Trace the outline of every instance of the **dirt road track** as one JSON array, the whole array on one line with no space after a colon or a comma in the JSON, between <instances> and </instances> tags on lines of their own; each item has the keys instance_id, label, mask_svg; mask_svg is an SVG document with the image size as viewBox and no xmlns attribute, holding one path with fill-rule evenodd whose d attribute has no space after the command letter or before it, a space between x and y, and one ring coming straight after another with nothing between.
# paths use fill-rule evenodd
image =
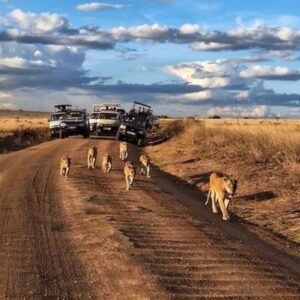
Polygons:
<instances>
[{"instance_id":1,"label":"dirt road track","mask_svg":"<svg viewBox=\"0 0 300 300\"><path fill-rule=\"evenodd\" d=\"M300 299L300 262L284 254L247 232L239 224L231 223L224 224L219 220L220 216L213 216L198 199L199 195L189 191L180 184L156 171L151 179L138 175L133 191L125 191L121 163L118 159L118 146L111 140L70 138L62 141L57 140L18 152L0 156L0 298L7 299L132 299ZM109 174L102 174L99 168L92 171L86 169L86 148L93 144L97 146L101 155L105 151L110 151L114 159L113 171ZM58 163L61 154L69 154L73 160L70 179L59 178ZM133 145L130 149L130 159L137 161L137 152Z\"/></svg>"}]
</instances>

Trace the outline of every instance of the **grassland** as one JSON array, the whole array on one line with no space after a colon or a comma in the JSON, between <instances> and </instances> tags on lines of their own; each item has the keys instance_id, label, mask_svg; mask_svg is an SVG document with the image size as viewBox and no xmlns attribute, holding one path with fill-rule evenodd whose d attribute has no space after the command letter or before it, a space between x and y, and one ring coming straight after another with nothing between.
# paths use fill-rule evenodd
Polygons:
<instances>
[{"instance_id":1,"label":"grassland","mask_svg":"<svg viewBox=\"0 0 300 300\"><path fill-rule=\"evenodd\" d=\"M163 122L162 130L168 134L170 139L163 144L147 148L146 150L155 164L165 171L182 178L207 194L209 175L214 171L219 171L239 179L238 193L232 204L231 209L239 220L266 229L300 244L300 125L300 121L278 120L224 120L182 120Z\"/></svg>"},{"instance_id":2,"label":"grassland","mask_svg":"<svg viewBox=\"0 0 300 300\"><path fill-rule=\"evenodd\" d=\"M5 153L9 151L17 150L40 143L48 139L49 139L48 126L48 121L49 113L41 112L14 111L4 110L0 110L0 153Z\"/></svg>"},{"instance_id":3,"label":"grassland","mask_svg":"<svg viewBox=\"0 0 300 300\"><path fill-rule=\"evenodd\" d=\"M9 132L22 129L29 128L40 128L47 127L48 123L49 113L43 112L36 112L18 111L0 110L0 135L5 135Z\"/></svg>"}]
</instances>

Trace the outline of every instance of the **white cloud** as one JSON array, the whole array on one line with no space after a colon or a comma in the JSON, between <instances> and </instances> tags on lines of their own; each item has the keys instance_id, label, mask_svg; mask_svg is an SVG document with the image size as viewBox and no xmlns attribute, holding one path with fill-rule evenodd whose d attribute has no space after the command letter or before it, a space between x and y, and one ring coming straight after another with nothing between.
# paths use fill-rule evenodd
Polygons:
<instances>
[{"instance_id":1,"label":"white cloud","mask_svg":"<svg viewBox=\"0 0 300 300\"><path fill-rule=\"evenodd\" d=\"M199 30L199 26L196 24L185 24L180 27L179 32L182 34L187 34L185 35L193 34L197 33Z\"/></svg>"},{"instance_id":2,"label":"white cloud","mask_svg":"<svg viewBox=\"0 0 300 300\"><path fill-rule=\"evenodd\" d=\"M8 94L10 93L0 91L0 100L3 99L11 98L11 94Z\"/></svg>"},{"instance_id":3,"label":"white cloud","mask_svg":"<svg viewBox=\"0 0 300 300\"><path fill-rule=\"evenodd\" d=\"M226 62L226 60L218 60L214 61L198 61L190 63L183 63L178 65L168 66L164 68L164 71L170 74L172 74L180 78L186 82L192 84L199 85L204 88L222 88L227 86L231 84L234 80L238 79L238 74L235 66Z\"/></svg>"},{"instance_id":4,"label":"white cloud","mask_svg":"<svg viewBox=\"0 0 300 300\"><path fill-rule=\"evenodd\" d=\"M10 14L10 16L14 22L15 22L23 29L28 30L32 32L39 33L50 33L66 27L68 26L68 21L64 18L57 14L51 14L46 12L44 13L38 14L27 12L25 12L20 9L14 9Z\"/></svg>"},{"instance_id":5,"label":"white cloud","mask_svg":"<svg viewBox=\"0 0 300 300\"><path fill-rule=\"evenodd\" d=\"M126 6L122 4L100 3L102 2L90 2L92 3L88 3L77 5L76 8L78 10L86 12L94 11L98 11L108 9L120 9Z\"/></svg>"},{"instance_id":6,"label":"white cloud","mask_svg":"<svg viewBox=\"0 0 300 300\"><path fill-rule=\"evenodd\" d=\"M298 120L300 113L300 108L298 107L294 107L292 108L288 108L285 112L284 114L289 117L292 118L297 118Z\"/></svg>"},{"instance_id":7,"label":"white cloud","mask_svg":"<svg viewBox=\"0 0 300 300\"><path fill-rule=\"evenodd\" d=\"M73 86L79 86L84 85L95 79L95 77L89 77L83 67L83 63L85 58L85 53L81 50L74 47L59 47L36 45L27 45L11 43L4 43L0 45L0 70L1 74L0 89L11 90L22 88L55 89L60 90L66 87Z\"/></svg>"},{"instance_id":8,"label":"white cloud","mask_svg":"<svg viewBox=\"0 0 300 300\"><path fill-rule=\"evenodd\" d=\"M250 91L240 91L242 92L238 92L235 96L236 99L238 100L242 100L249 99L249 98L251 95Z\"/></svg>"},{"instance_id":9,"label":"white cloud","mask_svg":"<svg viewBox=\"0 0 300 300\"><path fill-rule=\"evenodd\" d=\"M297 38L297 33L291 28L287 27L283 27L278 29L275 36L276 36L282 40L284 41L288 41L293 40L296 36Z\"/></svg>"},{"instance_id":10,"label":"white cloud","mask_svg":"<svg viewBox=\"0 0 300 300\"><path fill-rule=\"evenodd\" d=\"M215 95L214 94L211 90L206 90L202 91L183 94L173 95L167 95L169 94L157 96L160 101L174 103L174 102L179 103L199 103L202 101L208 101L213 99Z\"/></svg>"},{"instance_id":11,"label":"white cloud","mask_svg":"<svg viewBox=\"0 0 300 300\"><path fill-rule=\"evenodd\" d=\"M49 62L50 63L40 60L28 60L21 57L16 56L14 57L0 58L0 68L3 67L13 68L24 69L28 69L34 67L46 67L44 66L51 67L55 67Z\"/></svg>"},{"instance_id":12,"label":"white cloud","mask_svg":"<svg viewBox=\"0 0 300 300\"><path fill-rule=\"evenodd\" d=\"M265 105L260 105L262 106L236 106L214 107L208 110L207 114L211 116L216 115L218 115L226 117L245 117L260 118L264 118L270 116L271 112L270 108L269 107Z\"/></svg>"},{"instance_id":13,"label":"white cloud","mask_svg":"<svg viewBox=\"0 0 300 300\"><path fill-rule=\"evenodd\" d=\"M41 57L42 56L42 52L40 50L36 50L34 53L34 56L37 57Z\"/></svg>"},{"instance_id":14,"label":"white cloud","mask_svg":"<svg viewBox=\"0 0 300 300\"><path fill-rule=\"evenodd\" d=\"M7 110L16 110L17 108L17 106L15 104L11 103L0 103L0 109Z\"/></svg>"},{"instance_id":15,"label":"white cloud","mask_svg":"<svg viewBox=\"0 0 300 300\"><path fill-rule=\"evenodd\" d=\"M298 70L292 70L286 67L277 66L275 67L260 65L253 65L255 66L251 66L240 72L240 76L246 78L256 78L260 79L279 80L300 80L300 71Z\"/></svg>"},{"instance_id":16,"label":"white cloud","mask_svg":"<svg viewBox=\"0 0 300 300\"><path fill-rule=\"evenodd\" d=\"M73 46L97 49L112 49L117 43L136 42L148 42L165 43L188 44L194 51L213 51L234 50L257 49L268 51L292 51L299 50L300 31L287 27L270 27L260 22L256 22L252 25L246 26L242 25L225 31L200 31L198 24L184 24L180 27L170 27L157 24L146 24L133 27L117 27L110 30L103 30L96 26L85 26L78 28L71 28L67 19L57 14L44 13L38 14L23 11L19 9L15 9L10 14L10 19L0 19L0 23L11 22L16 26L1 25L7 28L0 37L0 41L16 41L20 43L30 43L35 44L39 43L53 45ZM116 4L97 2L92 2L79 5L81 9L89 10L109 8L120 8L125 6L122 4Z\"/></svg>"},{"instance_id":17,"label":"white cloud","mask_svg":"<svg viewBox=\"0 0 300 300\"><path fill-rule=\"evenodd\" d=\"M112 36L117 40L121 39L122 40L127 40L134 39L138 41L147 40L153 40L157 39L158 40L167 33L168 33L168 29L169 30L167 26L162 26L158 24L154 23L156 24L150 25L146 24L130 28L120 27L113 28L111 31Z\"/></svg>"},{"instance_id":18,"label":"white cloud","mask_svg":"<svg viewBox=\"0 0 300 300\"><path fill-rule=\"evenodd\" d=\"M269 57L272 58L276 57L282 59L286 61L295 61L300 59L299 57L297 57L293 51L289 50L270 50L269 52L262 54L262 56L265 55L265 57Z\"/></svg>"},{"instance_id":19,"label":"white cloud","mask_svg":"<svg viewBox=\"0 0 300 300\"><path fill-rule=\"evenodd\" d=\"M226 50L232 48L232 44L229 44L217 42L196 42L191 45L191 47L192 49L198 51L211 51Z\"/></svg>"}]
</instances>

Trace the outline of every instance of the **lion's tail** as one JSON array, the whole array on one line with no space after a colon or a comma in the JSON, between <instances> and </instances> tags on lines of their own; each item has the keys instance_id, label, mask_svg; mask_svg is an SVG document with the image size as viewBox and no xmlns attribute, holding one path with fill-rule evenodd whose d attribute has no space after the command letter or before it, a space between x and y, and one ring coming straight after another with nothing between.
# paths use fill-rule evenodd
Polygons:
<instances>
[{"instance_id":1,"label":"lion's tail","mask_svg":"<svg viewBox=\"0 0 300 300\"><path fill-rule=\"evenodd\" d=\"M207 201L205 202L205 206L208 204L211 193L211 190L209 190L207 198Z\"/></svg>"}]
</instances>

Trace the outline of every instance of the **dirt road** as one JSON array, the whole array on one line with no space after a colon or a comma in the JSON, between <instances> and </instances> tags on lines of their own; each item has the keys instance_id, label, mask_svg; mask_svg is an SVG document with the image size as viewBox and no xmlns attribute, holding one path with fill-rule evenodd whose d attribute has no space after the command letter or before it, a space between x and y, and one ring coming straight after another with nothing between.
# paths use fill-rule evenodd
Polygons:
<instances>
[{"instance_id":1,"label":"dirt road","mask_svg":"<svg viewBox=\"0 0 300 300\"><path fill-rule=\"evenodd\" d=\"M0 299L95 299L300 299L300 261L280 251L262 241L235 222L223 223L220 216L213 216L208 208L204 208L201 193L190 191L187 187L155 170L151 179L138 175L132 191L126 192L122 169L123 163L118 160L118 145L112 140L70 138L62 141L56 140L17 152L0 156ZM111 152L114 160L112 173L104 175L100 169L90 170L86 169L86 153L88 145L97 145L101 156L105 151ZM70 178L60 178L58 170L59 159L62 154L69 154L73 160ZM131 145L129 158L137 162L138 150Z\"/></svg>"}]
</instances>

